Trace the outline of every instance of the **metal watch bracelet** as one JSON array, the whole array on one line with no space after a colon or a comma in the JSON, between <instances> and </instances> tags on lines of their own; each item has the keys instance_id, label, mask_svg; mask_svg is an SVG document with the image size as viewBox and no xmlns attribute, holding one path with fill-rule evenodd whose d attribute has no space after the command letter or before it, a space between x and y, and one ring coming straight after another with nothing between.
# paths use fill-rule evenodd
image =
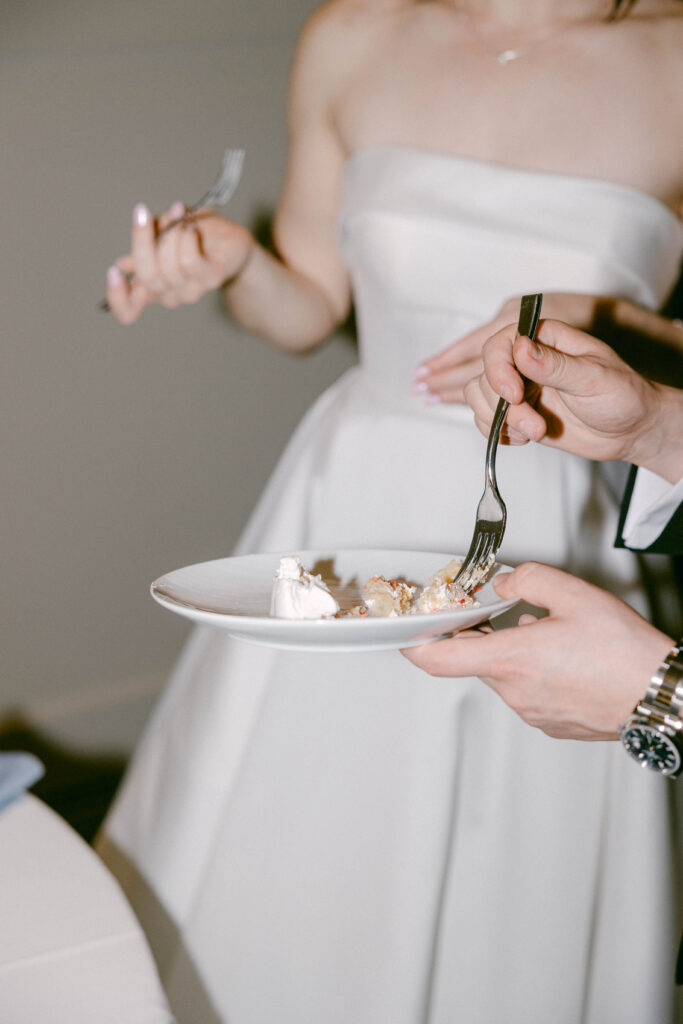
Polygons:
<instances>
[{"instance_id":1,"label":"metal watch bracelet","mask_svg":"<svg viewBox=\"0 0 683 1024\"><path fill-rule=\"evenodd\" d=\"M665 742L672 744L678 751L679 767L675 770L669 770L655 763L649 763L649 767L655 768L672 777L680 775L683 770L683 721L680 712L683 707L683 640L680 640L668 653L652 677L644 698L636 705L630 717L619 730L622 740L628 753L643 763L639 752L634 750L628 740L629 731L638 724L657 731Z\"/></svg>"},{"instance_id":2,"label":"metal watch bracelet","mask_svg":"<svg viewBox=\"0 0 683 1024\"><path fill-rule=\"evenodd\" d=\"M683 705L683 638L668 653L652 677L643 702L653 707L652 716L658 715L680 719L679 713Z\"/></svg>"}]
</instances>

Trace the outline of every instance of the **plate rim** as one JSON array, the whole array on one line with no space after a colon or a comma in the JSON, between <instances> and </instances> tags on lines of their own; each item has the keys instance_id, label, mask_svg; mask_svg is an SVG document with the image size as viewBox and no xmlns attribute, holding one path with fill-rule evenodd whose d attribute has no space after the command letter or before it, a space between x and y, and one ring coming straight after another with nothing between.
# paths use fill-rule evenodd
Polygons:
<instances>
[{"instance_id":1,"label":"plate rim","mask_svg":"<svg viewBox=\"0 0 683 1024\"><path fill-rule=\"evenodd\" d=\"M238 560L272 558L278 560L284 556L281 551L263 551L228 556L189 564L163 574L151 583L149 588L151 595L160 605L182 614L183 611L199 613L204 616L211 616L221 622L229 621L247 626L255 626L267 623L276 629L288 631L302 624L310 628L331 627L335 630L357 628L360 623L372 622L376 627L380 622L432 622L436 624L466 610L452 609L436 612L415 612L405 616L389 617L356 617L304 619L288 619L265 615L241 615L199 606L163 592L162 583L173 574L223 562L232 562ZM387 548L326 548L290 549L285 553L300 557L303 562L306 555L325 554L331 556L361 553L376 553L381 556L414 555L444 559L463 559L463 555L417 549ZM499 599L490 606L497 609L494 618L519 602L519 597L507 600ZM495 562L496 573L503 571L512 571L513 567L505 563Z\"/></svg>"}]
</instances>

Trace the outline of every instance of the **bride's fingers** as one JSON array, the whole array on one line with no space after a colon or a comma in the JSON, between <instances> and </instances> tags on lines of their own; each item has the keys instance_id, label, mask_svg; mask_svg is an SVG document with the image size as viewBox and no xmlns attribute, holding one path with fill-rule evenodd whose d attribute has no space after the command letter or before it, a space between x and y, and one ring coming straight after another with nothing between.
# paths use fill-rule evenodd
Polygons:
<instances>
[{"instance_id":1,"label":"bride's fingers","mask_svg":"<svg viewBox=\"0 0 683 1024\"><path fill-rule=\"evenodd\" d=\"M179 234L178 247L178 259L179 269L184 281L183 292L183 302L195 302L203 295L206 289L201 280L201 275L204 269L205 258L202 256L198 231L188 224Z\"/></svg>"},{"instance_id":2,"label":"bride's fingers","mask_svg":"<svg viewBox=\"0 0 683 1024\"><path fill-rule=\"evenodd\" d=\"M460 338L441 352L420 364L415 371L415 379L420 380L426 380L437 374L459 366L480 354L483 345L494 329L492 325L488 324Z\"/></svg>"},{"instance_id":3,"label":"bride's fingers","mask_svg":"<svg viewBox=\"0 0 683 1024\"><path fill-rule=\"evenodd\" d=\"M422 386L427 394L438 396L441 401L449 402L456 401L460 402L464 401L464 393L465 385L474 377L482 372L482 363L480 358L476 357L456 367L452 367L432 375L417 385L416 389Z\"/></svg>"},{"instance_id":4,"label":"bride's fingers","mask_svg":"<svg viewBox=\"0 0 683 1024\"><path fill-rule=\"evenodd\" d=\"M456 345L450 345L441 352L420 364L415 371L415 379L425 379L450 367L453 361L453 352Z\"/></svg>"},{"instance_id":5,"label":"bride's fingers","mask_svg":"<svg viewBox=\"0 0 683 1024\"><path fill-rule=\"evenodd\" d=\"M131 253L136 279L152 294L160 289L157 270L155 231L153 219L147 206L141 203L134 208L133 215Z\"/></svg>"},{"instance_id":6,"label":"bride's fingers","mask_svg":"<svg viewBox=\"0 0 683 1024\"><path fill-rule=\"evenodd\" d=\"M181 202L176 200L168 210L159 215L157 219L157 228L159 232L166 230L169 224L179 221L186 215L186 206Z\"/></svg>"},{"instance_id":7,"label":"bride's fingers","mask_svg":"<svg viewBox=\"0 0 683 1024\"><path fill-rule=\"evenodd\" d=\"M107 301L114 316L123 324L130 324L137 319L147 304L148 299L144 288L138 285L129 283L118 265L114 264L107 272L107 286L106 293Z\"/></svg>"},{"instance_id":8,"label":"bride's fingers","mask_svg":"<svg viewBox=\"0 0 683 1024\"><path fill-rule=\"evenodd\" d=\"M195 303L207 290L200 277L205 261L201 254L197 230L187 225L180 231L171 233L176 236L175 243L176 248L174 256L175 262L175 272L177 276L177 295L182 303Z\"/></svg>"},{"instance_id":9,"label":"bride's fingers","mask_svg":"<svg viewBox=\"0 0 683 1024\"><path fill-rule=\"evenodd\" d=\"M116 259L115 264L123 274L132 274L134 271L134 261L131 254L127 254Z\"/></svg>"},{"instance_id":10,"label":"bride's fingers","mask_svg":"<svg viewBox=\"0 0 683 1024\"><path fill-rule=\"evenodd\" d=\"M163 296L166 297L169 293L181 291L186 283L179 257L180 239L182 232L171 230L158 240L158 262L159 274L165 285Z\"/></svg>"}]
</instances>

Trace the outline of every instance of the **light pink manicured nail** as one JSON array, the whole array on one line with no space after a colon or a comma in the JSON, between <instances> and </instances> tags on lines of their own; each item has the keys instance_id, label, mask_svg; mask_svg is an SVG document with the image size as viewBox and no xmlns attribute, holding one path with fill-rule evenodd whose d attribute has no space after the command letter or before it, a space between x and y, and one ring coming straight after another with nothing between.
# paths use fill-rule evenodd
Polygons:
<instances>
[{"instance_id":1,"label":"light pink manicured nail","mask_svg":"<svg viewBox=\"0 0 683 1024\"><path fill-rule=\"evenodd\" d=\"M416 382L411 386L410 393L414 395L419 395L424 394L429 391L428 385L424 382Z\"/></svg>"},{"instance_id":2,"label":"light pink manicured nail","mask_svg":"<svg viewBox=\"0 0 683 1024\"><path fill-rule=\"evenodd\" d=\"M172 220L176 220L182 218L185 214L185 207L183 203L178 201L179 202L174 202L169 211L170 216Z\"/></svg>"},{"instance_id":3,"label":"light pink manicured nail","mask_svg":"<svg viewBox=\"0 0 683 1024\"><path fill-rule=\"evenodd\" d=\"M145 204L140 203L135 206L133 213L133 219L135 224L139 227L144 227L149 223L150 217L150 212L148 208Z\"/></svg>"},{"instance_id":4,"label":"light pink manicured nail","mask_svg":"<svg viewBox=\"0 0 683 1024\"><path fill-rule=\"evenodd\" d=\"M107 280L109 285L113 287L120 287L123 283L123 276L117 265L111 265L107 271Z\"/></svg>"},{"instance_id":5,"label":"light pink manicured nail","mask_svg":"<svg viewBox=\"0 0 683 1024\"><path fill-rule=\"evenodd\" d=\"M430 375L430 369L426 365L422 364L415 369L413 376L415 380L420 380Z\"/></svg>"},{"instance_id":6,"label":"light pink manicured nail","mask_svg":"<svg viewBox=\"0 0 683 1024\"><path fill-rule=\"evenodd\" d=\"M426 404L430 406L436 405L441 403L441 398L439 395L430 393L426 398Z\"/></svg>"}]
</instances>

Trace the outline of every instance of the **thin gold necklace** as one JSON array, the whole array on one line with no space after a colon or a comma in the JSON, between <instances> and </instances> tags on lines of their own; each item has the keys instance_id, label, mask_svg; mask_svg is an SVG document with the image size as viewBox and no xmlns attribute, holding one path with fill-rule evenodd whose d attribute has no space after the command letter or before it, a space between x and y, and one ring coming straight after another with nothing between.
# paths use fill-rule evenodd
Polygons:
<instances>
[{"instance_id":1,"label":"thin gold necklace","mask_svg":"<svg viewBox=\"0 0 683 1024\"><path fill-rule=\"evenodd\" d=\"M542 45L549 39L561 33L593 21L593 17L574 21L551 28L539 39L534 40L524 46L513 48L506 48L499 50L492 47L473 22L466 2L460 9L465 21L466 26L484 51L495 58L500 67L504 67ZM611 20L609 16L602 20L607 21Z\"/></svg>"}]
</instances>

